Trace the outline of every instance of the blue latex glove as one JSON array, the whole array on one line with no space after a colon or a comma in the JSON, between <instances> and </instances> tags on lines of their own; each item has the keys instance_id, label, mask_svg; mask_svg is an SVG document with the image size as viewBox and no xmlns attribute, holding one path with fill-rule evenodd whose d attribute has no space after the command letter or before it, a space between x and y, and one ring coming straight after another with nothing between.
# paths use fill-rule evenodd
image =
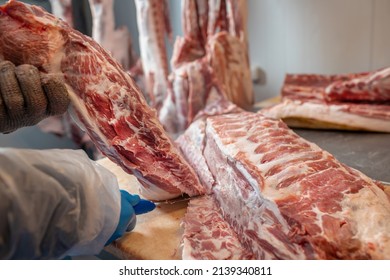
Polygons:
<instances>
[{"instance_id":1,"label":"blue latex glove","mask_svg":"<svg viewBox=\"0 0 390 280\"><path fill-rule=\"evenodd\" d=\"M128 232L134 229L136 224L136 215L143 214L154 210L156 206L153 202L146 200L142 199L137 195L132 195L128 193L128 192L124 190L120 190L121 196L121 211L118 225L115 231L111 237L107 242L106 245L110 244L113 241L122 236L126 232Z\"/></svg>"}]
</instances>

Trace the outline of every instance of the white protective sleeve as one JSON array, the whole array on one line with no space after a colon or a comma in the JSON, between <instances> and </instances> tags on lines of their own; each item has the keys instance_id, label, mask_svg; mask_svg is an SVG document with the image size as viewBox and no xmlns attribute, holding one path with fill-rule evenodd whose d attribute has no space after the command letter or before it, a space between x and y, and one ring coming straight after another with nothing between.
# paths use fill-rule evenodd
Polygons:
<instances>
[{"instance_id":1,"label":"white protective sleeve","mask_svg":"<svg viewBox=\"0 0 390 280\"><path fill-rule=\"evenodd\" d=\"M0 259L52 259L78 255L91 255L99 253L115 230L119 221L120 209L120 194L116 177L109 171L95 162L89 159L83 151L67 150L28 150L4 148L0 148Z\"/></svg>"}]
</instances>

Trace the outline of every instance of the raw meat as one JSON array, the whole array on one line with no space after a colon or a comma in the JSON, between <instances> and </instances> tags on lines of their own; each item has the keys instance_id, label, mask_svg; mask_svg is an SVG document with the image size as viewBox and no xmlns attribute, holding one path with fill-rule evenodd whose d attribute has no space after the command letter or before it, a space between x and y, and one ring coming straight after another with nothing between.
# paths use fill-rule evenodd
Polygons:
<instances>
[{"instance_id":1,"label":"raw meat","mask_svg":"<svg viewBox=\"0 0 390 280\"><path fill-rule=\"evenodd\" d=\"M203 156L214 181L212 185L212 194L216 199L224 218L236 233L242 245L254 254L255 259L390 259L390 202L382 187L361 173L340 163L330 154L295 134L283 122L267 118L260 114L245 112L237 114L228 114L206 118ZM194 240L200 240L202 236L192 236ZM210 232L219 230L211 227Z\"/></svg>"},{"instance_id":2,"label":"raw meat","mask_svg":"<svg viewBox=\"0 0 390 280\"><path fill-rule=\"evenodd\" d=\"M286 99L281 103L276 105L262 110L261 111L265 116L276 119L281 119L287 123L290 127L298 127L318 129L330 129L353 130L371 131L380 132L390 132L390 105L384 105L350 104L327 104L315 102L306 102L295 100Z\"/></svg>"},{"instance_id":3,"label":"raw meat","mask_svg":"<svg viewBox=\"0 0 390 280\"><path fill-rule=\"evenodd\" d=\"M135 53L132 46L132 41L130 33L126 26L115 27L114 0L89 0L93 20L92 25L92 37L95 41L109 52L111 56L119 62L126 71L132 68L135 64L137 60Z\"/></svg>"},{"instance_id":4,"label":"raw meat","mask_svg":"<svg viewBox=\"0 0 390 280\"><path fill-rule=\"evenodd\" d=\"M339 100L330 101L325 90L328 87L339 81L347 81L351 79L359 79L366 74L360 74L342 75L287 75L282 90L282 102L272 107L264 109L260 111L269 118L282 119L291 127L301 127L321 129L365 130L369 131L386 132L390 132L390 103L385 103L381 104L377 103L350 102L337 101Z\"/></svg>"},{"instance_id":5,"label":"raw meat","mask_svg":"<svg viewBox=\"0 0 390 280\"><path fill-rule=\"evenodd\" d=\"M390 101L390 67L370 73L362 73L357 76L359 77L351 77L346 80L337 80L325 88L326 95L326 99L330 101L354 101L377 102L375 103Z\"/></svg>"},{"instance_id":6,"label":"raw meat","mask_svg":"<svg viewBox=\"0 0 390 280\"><path fill-rule=\"evenodd\" d=\"M244 260L253 258L252 253L243 247L239 241L237 235L223 218L220 212L220 209L212 196L202 196L204 197L192 199L188 205L187 212L183 221L183 225L185 229L183 236L183 242L182 259L188 260L193 259L224 260Z\"/></svg>"},{"instance_id":7,"label":"raw meat","mask_svg":"<svg viewBox=\"0 0 390 280\"><path fill-rule=\"evenodd\" d=\"M244 43L239 37L233 36L226 32L220 32L217 34L209 38L207 48L208 49L207 58L209 62L217 81L220 83L223 91L227 96L227 98L240 107L244 109L250 109L254 101L253 90L247 50Z\"/></svg>"},{"instance_id":8,"label":"raw meat","mask_svg":"<svg viewBox=\"0 0 390 280\"><path fill-rule=\"evenodd\" d=\"M182 16L182 29L185 37L179 37L176 39L174 48L175 50L172 59L172 68L178 68L180 63L193 61L204 56L205 54L205 47L207 40L208 9L208 0L185 0L181 2Z\"/></svg>"},{"instance_id":9,"label":"raw meat","mask_svg":"<svg viewBox=\"0 0 390 280\"><path fill-rule=\"evenodd\" d=\"M339 81L346 81L354 78L358 78L362 75L357 74L353 75L328 75L306 74L287 74L285 78L281 93L283 99L286 99L304 101L316 100L319 102L323 102L325 99L325 88Z\"/></svg>"},{"instance_id":10,"label":"raw meat","mask_svg":"<svg viewBox=\"0 0 390 280\"><path fill-rule=\"evenodd\" d=\"M247 46L245 17L246 9L246 1L225 1L184 0L182 4L182 12L184 36L176 39L171 61L172 71L168 78L171 87L159 113L159 118L166 130L173 135L182 133L192 122L195 115L207 105L210 88L217 86L223 96L240 107L248 109L253 103L253 90L251 81Z\"/></svg>"},{"instance_id":11,"label":"raw meat","mask_svg":"<svg viewBox=\"0 0 390 280\"><path fill-rule=\"evenodd\" d=\"M206 119L210 116L241 112L244 111L223 97L223 96L218 93L216 88L212 88L210 92L210 99L205 109L199 112L195 120L186 130L186 131L175 140L176 144L180 149L187 160L192 166L198 175L202 184L206 189L206 193L212 193L212 188L215 183L215 181L208 167L204 155L205 141L205 135Z\"/></svg>"},{"instance_id":12,"label":"raw meat","mask_svg":"<svg viewBox=\"0 0 390 280\"><path fill-rule=\"evenodd\" d=\"M229 33L236 36L240 38L244 41L246 45L245 49L248 50L248 30L247 26L248 10L248 5L247 0L227 0L227 15L229 23Z\"/></svg>"},{"instance_id":13,"label":"raw meat","mask_svg":"<svg viewBox=\"0 0 390 280\"><path fill-rule=\"evenodd\" d=\"M204 189L200 184L196 175L166 134L158 120L155 111L148 107L141 93L131 78L116 61L111 58L107 52L91 39L72 29L65 23L46 12L40 8L15 1L11 1L0 7L0 59L10 60L17 65L24 63L32 64L39 68L41 72L57 76L65 80L73 106L79 118L84 125L89 135L101 152L119 165L127 172L135 175L143 185L141 192L145 197L155 200L167 199L178 196L183 192L192 196L204 193Z\"/></svg>"},{"instance_id":14,"label":"raw meat","mask_svg":"<svg viewBox=\"0 0 390 280\"><path fill-rule=\"evenodd\" d=\"M204 58L201 58L194 61L185 63L173 71L169 77L172 87L169 89L168 94L159 113L159 119L164 125L165 129L171 133L171 135L182 133L194 119L197 113L205 107L209 99L211 89L217 87L217 82L215 81L210 68ZM224 95L219 89L217 94Z\"/></svg>"},{"instance_id":15,"label":"raw meat","mask_svg":"<svg viewBox=\"0 0 390 280\"><path fill-rule=\"evenodd\" d=\"M207 61L207 57L203 57L191 62L181 63L169 76L172 87L168 92L168 96L164 101L163 105L159 113L159 117L164 126L171 134L173 138L177 138L173 135L179 135L184 132L187 127L195 120L197 116L207 111L209 116L211 112L208 108L213 108L214 114L218 114L225 110L227 106L235 106L230 102L229 102L224 90L225 89L220 82L214 75L215 71L210 67L210 63ZM239 90L241 84L238 78L242 77L243 73L235 73L237 78L232 78L227 82L234 86L236 90ZM219 100L222 104L217 104L215 100ZM232 69L237 70L234 67ZM225 64L224 66L229 67Z\"/></svg>"},{"instance_id":16,"label":"raw meat","mask_svg":"<svg viewBox=\"0 0 390 280\"><path fill-rule=\"evenodd\" d=\"M165 42L165 34L170 38L172 37L168 14L168 2L165 0L136 0L135 2L137 10L137 20L139 35L139 41L141 53L143 71L145 76L146 87L150 97L151 105L159 110L163 101L167 97L168 81L168 65L167 52Z\"/></svg>"},{"instance_id":17,"label":"raw meat","mask_svg":"<svg viewBox=\"0 0 390 280\"><path fill-rule=\"evenodd\" d=\"M60 18L65 21L71 26L73 26L73 22L72 5L72 0L50 0L50 2L52 9L52 14Z\"/></svg>"},{"instance_id":18,"label":"raw meat","mask_svg":"<svg viewBox=\"0 0 390 280\"><path fill-rule=\"evenodd\" d=\"M102 155L95 146L89 137L87 133L80 128L75 122L68 112L60 116L52 116L41 121L38 126L42 131L46 133L50 133L54 134L59 137L65 137L71 139L76 146L82 149L92 158L96 160L102 157ZM74 25L73 16L73 11L79 7L72 7L72 0L50 0L53 15L67 22L70 27L77 29Z\"/></svg>"}]
</instances>

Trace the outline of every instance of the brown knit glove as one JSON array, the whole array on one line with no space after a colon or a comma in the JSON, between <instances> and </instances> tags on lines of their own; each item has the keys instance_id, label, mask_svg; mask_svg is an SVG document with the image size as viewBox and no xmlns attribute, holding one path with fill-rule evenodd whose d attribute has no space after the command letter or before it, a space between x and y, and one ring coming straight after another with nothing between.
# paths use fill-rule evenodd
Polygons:
<instances>
[{"instance_id":1,"label":"brown knit glove","mask_svg":"<svg viewBox=\"0 0 390 280\"><path fill-rule=\"evenodd\" d=\"M70 102L67 90L63 82L55 78L43 77L35 66L26 64L15 67L14 64L8 61L0 61L0 133L8 133L25 126L35 125L43 119L55 115L63 114L67 109Z\"/></svg>"}]
</instances>

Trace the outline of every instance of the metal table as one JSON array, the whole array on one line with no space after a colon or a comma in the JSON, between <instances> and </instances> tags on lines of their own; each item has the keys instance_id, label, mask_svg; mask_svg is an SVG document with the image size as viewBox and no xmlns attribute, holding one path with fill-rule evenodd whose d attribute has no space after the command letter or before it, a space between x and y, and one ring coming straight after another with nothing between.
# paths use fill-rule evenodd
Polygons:
<instances>
[{"instance_id":1,"label":"metal table","mask_svg":"<svg viewBox=\"0 0 390 280\"><path fill-rule=\"evenodd\" d=\"M334 155L339 160L343 163L360 171L374 179L386 182L390 182L390 134L382 133L357 132L318 130L298 129L293 129L296 133L307 140L312 142Z\"/></svg>"}]
</instances>

